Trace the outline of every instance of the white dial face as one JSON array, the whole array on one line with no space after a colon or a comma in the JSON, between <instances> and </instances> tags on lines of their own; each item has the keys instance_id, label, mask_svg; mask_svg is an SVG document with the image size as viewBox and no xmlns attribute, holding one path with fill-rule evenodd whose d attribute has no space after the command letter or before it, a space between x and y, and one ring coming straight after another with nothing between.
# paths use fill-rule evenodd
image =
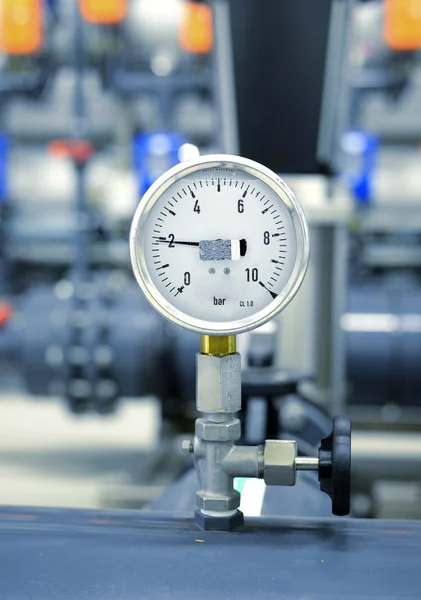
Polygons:
<instances>
[{"instance_id":1,"label":"white dial face","mask_svg":"<svg viewBox=\"0 0 421 600\"><path fill-rule=\"evenodd\" d=\"M300 226L297 236L297 223L305 227L297 217L296 206L291 203L292 194L275 175L265 170L262 174L235 162L235 157L226 157L223 162L209 157L197 160L194 169L178 167L178 176L167 179L166 184L152 190L150 195L142 200L132 228L132 257L135 272L142 287L157 309L187 327L206 333L233 333L248 329L266 320L281 308L288 290L297 279L297 253L302 258L303 231ZM268 172L272 179L263 176Z\"/></svg>"}]
</instances>

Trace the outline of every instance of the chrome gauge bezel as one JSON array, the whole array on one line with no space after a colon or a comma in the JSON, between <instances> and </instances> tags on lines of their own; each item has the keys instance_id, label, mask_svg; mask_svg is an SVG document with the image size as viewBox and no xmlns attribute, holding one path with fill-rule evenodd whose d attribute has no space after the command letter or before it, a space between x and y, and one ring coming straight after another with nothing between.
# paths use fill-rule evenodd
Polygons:
<instances>
[{"instance_id":1,"label":"chrome gauge bezel","mask_svg":"<svg viewBox=\"0 0 421 600\"><path fill-rule=\"evenodd\" d=\"M302 207L293 193L281 178L270 170L254 161L236 156L218 154L205 156L181 163L169 170L156 181L144 195L138 206L133 219L130 234L130 253L133 270L137 281L146 298L159 313L172 322L196 333L210 335L236 335L259 327L274 317L286 307L296 294L305 276L309 258L309 235L307 223ZM208 321L194 317L181 311L168 302L157 289L150 274L143 249L143 239L146 225L152 208L166 190L177 181L199 170L219 168L240 170L262 181L278 195L290 214L296 235L296 255L291 275L285 287L271 303L254 314L240 319L227 322Z\"/></svg>"}]
</instances>

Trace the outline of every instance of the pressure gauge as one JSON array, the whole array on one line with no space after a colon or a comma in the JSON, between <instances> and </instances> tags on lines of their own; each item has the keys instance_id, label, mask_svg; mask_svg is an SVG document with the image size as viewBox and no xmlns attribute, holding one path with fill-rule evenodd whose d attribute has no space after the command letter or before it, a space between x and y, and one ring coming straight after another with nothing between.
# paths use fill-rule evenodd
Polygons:
<instances>
[{"instance_id":1,"label":"pressure gauge","mask_svg":"<svg viewBox=\"0 0 421 600\"><path fill-rule=\"evenodd\" d=\"M169 170L152 185L142 199L134 216L130 237L131 260L136 278L145 296L157 311L174 323L201 334L216 335L233 335L247 331L263 324L282 310L297 292L305 274L309 253L309 239L307 225L301 206L290 189L275 173L253 161L231 155L209 155L183 163Z\"/></svg>"}]
</instances>

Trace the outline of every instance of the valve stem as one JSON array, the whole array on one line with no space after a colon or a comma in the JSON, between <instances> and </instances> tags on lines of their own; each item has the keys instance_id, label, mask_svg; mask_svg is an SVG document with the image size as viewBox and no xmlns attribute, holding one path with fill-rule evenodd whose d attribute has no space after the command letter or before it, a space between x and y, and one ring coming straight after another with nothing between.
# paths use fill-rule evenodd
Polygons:
<instances>
[{"instance_id":1,"label":"valve stem","mask_svg":"<svg viewBox=\"0 0 421 600\"><path fill-rule=\"evenodd\" d=\"M295 464L296 470L315 471L317 471L319 466L319 460L318 458L306 457L297 457L295 460Z\"/></svg>"}]
</instances>

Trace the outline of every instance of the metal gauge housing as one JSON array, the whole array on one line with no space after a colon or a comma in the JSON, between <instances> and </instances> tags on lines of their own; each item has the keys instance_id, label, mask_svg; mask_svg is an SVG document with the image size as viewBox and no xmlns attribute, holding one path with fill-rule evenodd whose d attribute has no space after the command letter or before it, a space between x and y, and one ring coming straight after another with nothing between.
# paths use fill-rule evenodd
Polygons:
<instances>
[{"instance_id":1,"label":"metal gauge housing","mask_svg":"<svg viewBox=\"0 0 421 600\"><path fill-rule=\"evenodd\" d=\"M131 261L136 279L146 297L156 310L174 323L201 334L216 335L234 335L258 327L279 313L290 301L298 290L306 271L309 254L309 238L306 220L298 200L279 176L258 163L241 157L226 155L209 155L182 163L169 170L152 185L142 199L135 213L130 234Z\"/></svg>"}]
</instances>

